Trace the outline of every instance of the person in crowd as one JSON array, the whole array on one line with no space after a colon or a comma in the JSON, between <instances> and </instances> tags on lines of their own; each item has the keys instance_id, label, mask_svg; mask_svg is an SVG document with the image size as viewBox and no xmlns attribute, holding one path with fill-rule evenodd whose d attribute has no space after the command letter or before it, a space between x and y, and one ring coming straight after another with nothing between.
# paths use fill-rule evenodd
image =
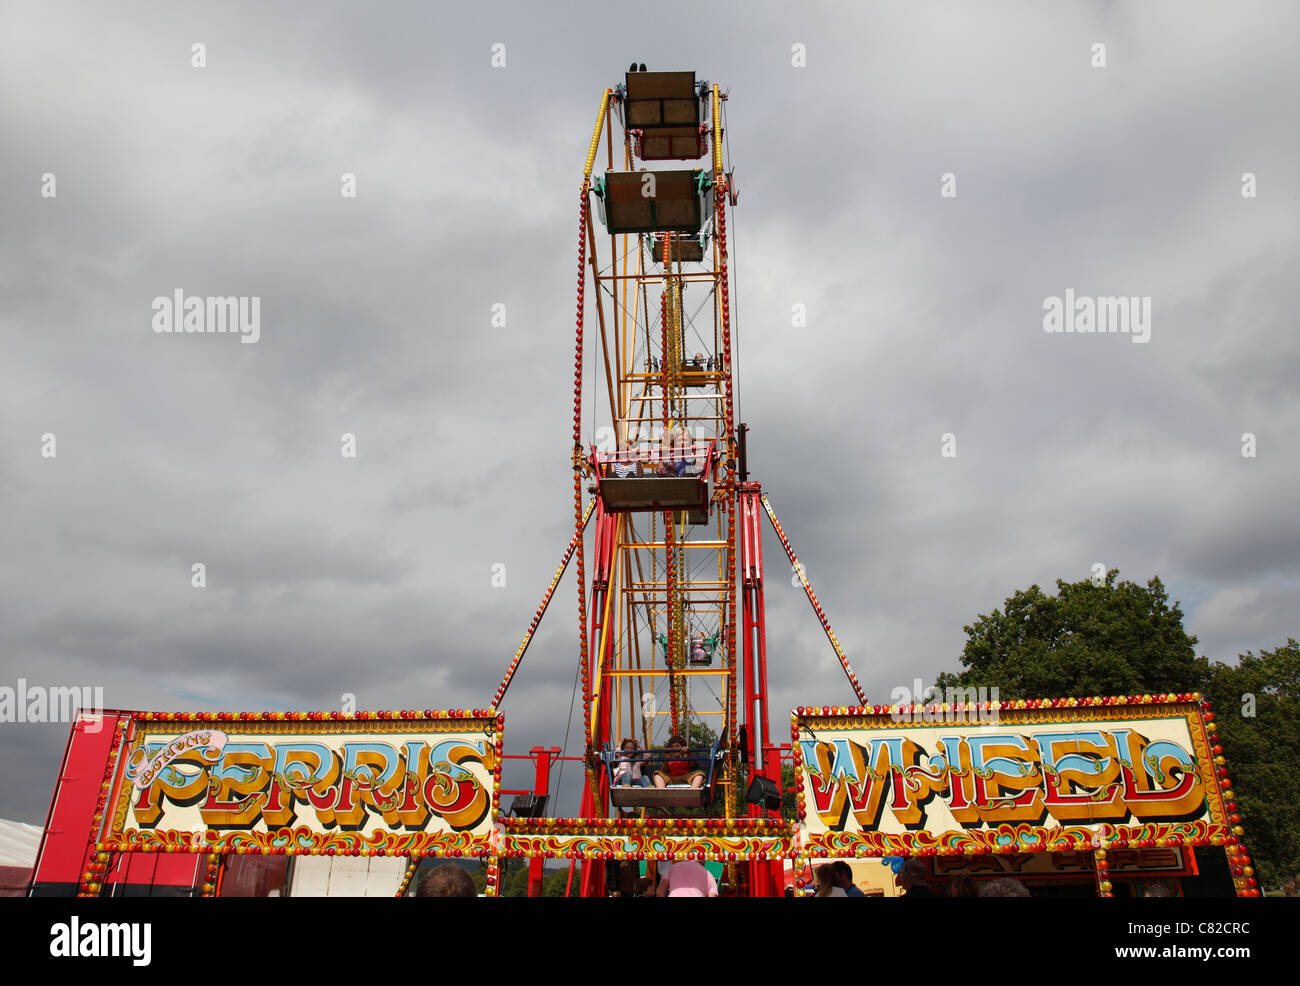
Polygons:
<instances>
[{"instance_id":1,"label":"person in crowd","mask_svg":"<svg viewBox=\"0 0 1300 986\"><path fill-rule=\"evenodd\" d=\"M694 788L702 788L706 775L689 757L685 741L680 734L675 734L670 737L666 746L667 757L660 770L656 771L653 778L654 786L658 788L664 788L670 785L688 785Z\"/></svg>"},{"instance_id":2,"label":"person in crowd","mask_svg":"<svg viewBox=\"0 0 1300 986\"><path fill-rule=\"evenodd\" d=\"M843 890L846 897L862 897L866 896L854 881L852 870L848 863L843 860L836 860L831 866L835 883L838 888Z\"/></svg>"},{"instance_id":3,"label":"person in crowd","mask_svg":"<svg viewBox=\"0 0 1300 986\"><path fill-rule=\"evenodd\" d=\"M607 896L627 898L638 896L637 889L640 878L638 861L629 859L618 861L610 861L606 863L605 868L606 892Z\"/></svg>"},{"instance_id":4,"label":"person in crowd","mask_svg":"<svg viewBox=\"0 0 1300 986\"><path fill-rule=\"evenodd\" d=\"M1004 877L985 882L979 887L979 897L1030 897L1029 891L1021 882L1012 878Z\"/></svg>"},{"instance_id":5,"label":"person in crowd","mask_svg":"<svg viewBox=\"0 0 1300 986\"><path fill-rule=\"evenodd\" d=\"M927 884L928 871L923 859L915 857L908 857L904 863L901 869L895 878L896 885L904 891L902 896L910 898L936 897Z\"/></svg>"},{"instance_id":6,"label":"person in crowd","mask_svg":"<svg viewBox=\"0 0 1300 986\"><path fill-rule=\"evenodd\" d=\"M435 867L422 876L417 885L416 897L478 897L472 877L465 869L458 865L449 863Z\"/></svg>"},{"instance_id":7,"label":"person in crowd","mask_svg":"<svg viewBox=\"0 0 1300 986\"><path fill-rule=\"evenodd\" d=\"M978 891L973 878L966 874L959 874L953 878L949 885L948 897L978 897Z\"/></svg>"},{"instance_id":8,"label":"person in crowd","mask_svg":"<svg viewBox=\"0 0 1300 986\"><path fill-rule=\"evenodd\" d=\"M715 879L699 861L692 859L676 860L665 877L660 882L657 895L661 897L718 897L718 889Z\"/></svg>"},{"instance_id":9,"label":"person in crowd","mask_svg":"<svg viewBox=\"0 0 1300 986\"><path fill-rule=\"evenodd\" d=\"M625 738L620 745L620 754L614 765L612 783L616 786L631 786L650 787L650 778L644 774L642 765L644 757L637 741L632 738Z\"/></svg>"},{"instance_id":10,"label":"person in crowd","mask_svg":"<svg viewBox=\"0 0 1300 986\"><path fill-rule=\"evenodd\" d=\"M836 884L833 864L825 864L816 868L814 872L817 885L816 897L847 897L846 892Z\"/></svg>"}]
</instances>

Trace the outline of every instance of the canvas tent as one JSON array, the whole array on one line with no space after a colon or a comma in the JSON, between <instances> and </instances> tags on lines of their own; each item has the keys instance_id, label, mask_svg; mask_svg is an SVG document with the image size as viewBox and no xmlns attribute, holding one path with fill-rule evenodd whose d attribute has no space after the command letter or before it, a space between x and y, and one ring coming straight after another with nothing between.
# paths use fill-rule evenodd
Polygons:
<instances>
[{"instance_id":1,"label":"canvas tent","mask_svg":"<svg viewBox=\"0 0 1300 986\"><path fill-rule=\"evenodd\" d=\"M42 829L36 825L0 819L0 897L25 896L36 857Z\"/></svg>"}]
</instances>

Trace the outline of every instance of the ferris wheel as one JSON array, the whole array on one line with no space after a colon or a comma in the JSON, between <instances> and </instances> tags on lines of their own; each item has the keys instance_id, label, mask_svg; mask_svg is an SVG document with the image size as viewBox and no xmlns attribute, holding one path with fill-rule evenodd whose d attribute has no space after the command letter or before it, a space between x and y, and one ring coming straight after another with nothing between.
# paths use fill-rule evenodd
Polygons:
<instances>
[{"instance_id":1,"label":"ferris wheel","mask_svg":"<svg viewBox=\"0 0 1300 986\"><path fill-rule=\"evenodd\" d=\"M688 810L727 819L773 816L780 799L779 749L769 737L760 521L766 512L860 700L866 699L759 484L748 480L744 426L736 426L736 332L728 222L738 200L725 125L726 91L688 71L648 71L634 64L620 84L603 91L579 183L572 443L574 536L492 703L498 707L570 560L576 557L579 660L586 768L580 815L587 820ZM596 892L595 878L584 869L583 894Z\"/></svg>"},{"instance_id":2,"label":"ferris wheel","mask_svg":"<svg viewBox=\"0 0 1300 986\"><path fill-rule=\"evenodd\" d=\"M581 184L574 435L575 521L581 523L584 492L595 498L595 528L590 570L579 552L582 679L589 759L594 764L582 814L599 816L610 808L705 807L720 789L728 816L736 810L736 534L734 494L738 472L726 218L733 201L724 161L721 89L686 72L653 72L628 71L623 85L604 93ZM595 414L606 417L597 444L582 440L582 371L586 346L596 346ZM683 745L690 755L658 761L654 752ZM602 130L605 136L605 172L594 175ZM619 761L637 783L615 783ZM596 333L583 332L594 301ZM597 222L608 236L608 251L597 242Z\"/></svg>"}]
</instances>

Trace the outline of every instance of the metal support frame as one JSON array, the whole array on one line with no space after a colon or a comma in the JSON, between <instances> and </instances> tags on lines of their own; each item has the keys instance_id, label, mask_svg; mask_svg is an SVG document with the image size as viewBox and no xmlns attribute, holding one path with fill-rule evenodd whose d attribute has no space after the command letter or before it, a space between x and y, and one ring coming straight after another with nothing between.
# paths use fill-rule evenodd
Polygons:
<instances>
[{"instance_id":1,"label":"metal support frame","mask_svg":"<svg viewBox=\"0 0 1300 986\"><path fill-rule=\"evenodd\" d=\"M549 775L552 759L561 753L561 748L535 746L530 751L530 755L536 767L534 789L533 793L540 796L549 796ZM529 874L527 894L530 897L541 897L544 872L544 857L535 857L529 861Z\"/></svg>"},{"instance_id":2,"label":"metal support frame","mask_svg":"<svg viewBox=\"0 0 1300 986\"><path fill-rule=\"evenodd\" d=\"M769 731L765 615L763 587L762 530L760 522L762 490L758 482L743 482L740 486L738 543L742 600L743 654L740 685L744 703L742 721L751 746L750 774L764 776L781 790L780 750L772 746ZM777 896L782 890L781 863L755 861L748 863L747 874L750 896ZM780 818L780 812L769 812L759 805L749 804L747 814L752 818Z\"/></svg>"}]
</instances>

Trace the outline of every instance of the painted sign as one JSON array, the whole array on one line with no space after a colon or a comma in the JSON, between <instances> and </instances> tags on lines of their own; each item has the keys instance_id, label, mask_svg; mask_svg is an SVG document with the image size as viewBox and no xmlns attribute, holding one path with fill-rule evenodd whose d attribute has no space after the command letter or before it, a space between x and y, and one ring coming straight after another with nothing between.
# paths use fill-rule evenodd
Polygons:
<instances>
[{"instance_id":1,"label":"painted sign","mask_svg":"<svg viewBox=\"0 0 1300 986\"><path fill-rule=\"evenodd\" d=\"M196 720L138 720L126 752L116 808L107 837L125 848L140 848L149 843L196 850L293 851L363 850L381 854L486 846L492 830L501 739L500 722L494 718L445 713L429 719L291 721L281 717L218 723Z\"/></svg>"},{"instance_id":2,"label":"painted sign","mask_svg":"<svg viewBox=\"0 0 1300 986\"><path fill-rule=\"evenodd\" d=\"M932 876L940 880L959 875L1028 878L1048 878L1078 876L1095 877L1095 856L1091 850L1048 853L1017 853L951 856L937 856L930 860ZM1149 849L1114 849L1107 853L1109 872L1114 876L1139 874L1176 876L1195 874L1191 854L1181 847L1169 847Z\"/></svg>"},{"instance_id":3,"label":"painted sign","mask_svg":"<svg viewBox=\"0 0 1300 986\"><path fill-rule=\"evenodd\" d=\"M828 845L897 851L919 844L942 845L945 832L956 835L946 843L957 851L1032 851L1077 849L1104 830L1109 841L1144 838L1207 842L1213 834L1227 835L1222 801L1198 706L1192 702L1041 709L1002 708L996 722L898 721L899 716L864 709L857 715L796 715L792 721L804 831L815 844Z\"/></svg>"}]
</instances>

